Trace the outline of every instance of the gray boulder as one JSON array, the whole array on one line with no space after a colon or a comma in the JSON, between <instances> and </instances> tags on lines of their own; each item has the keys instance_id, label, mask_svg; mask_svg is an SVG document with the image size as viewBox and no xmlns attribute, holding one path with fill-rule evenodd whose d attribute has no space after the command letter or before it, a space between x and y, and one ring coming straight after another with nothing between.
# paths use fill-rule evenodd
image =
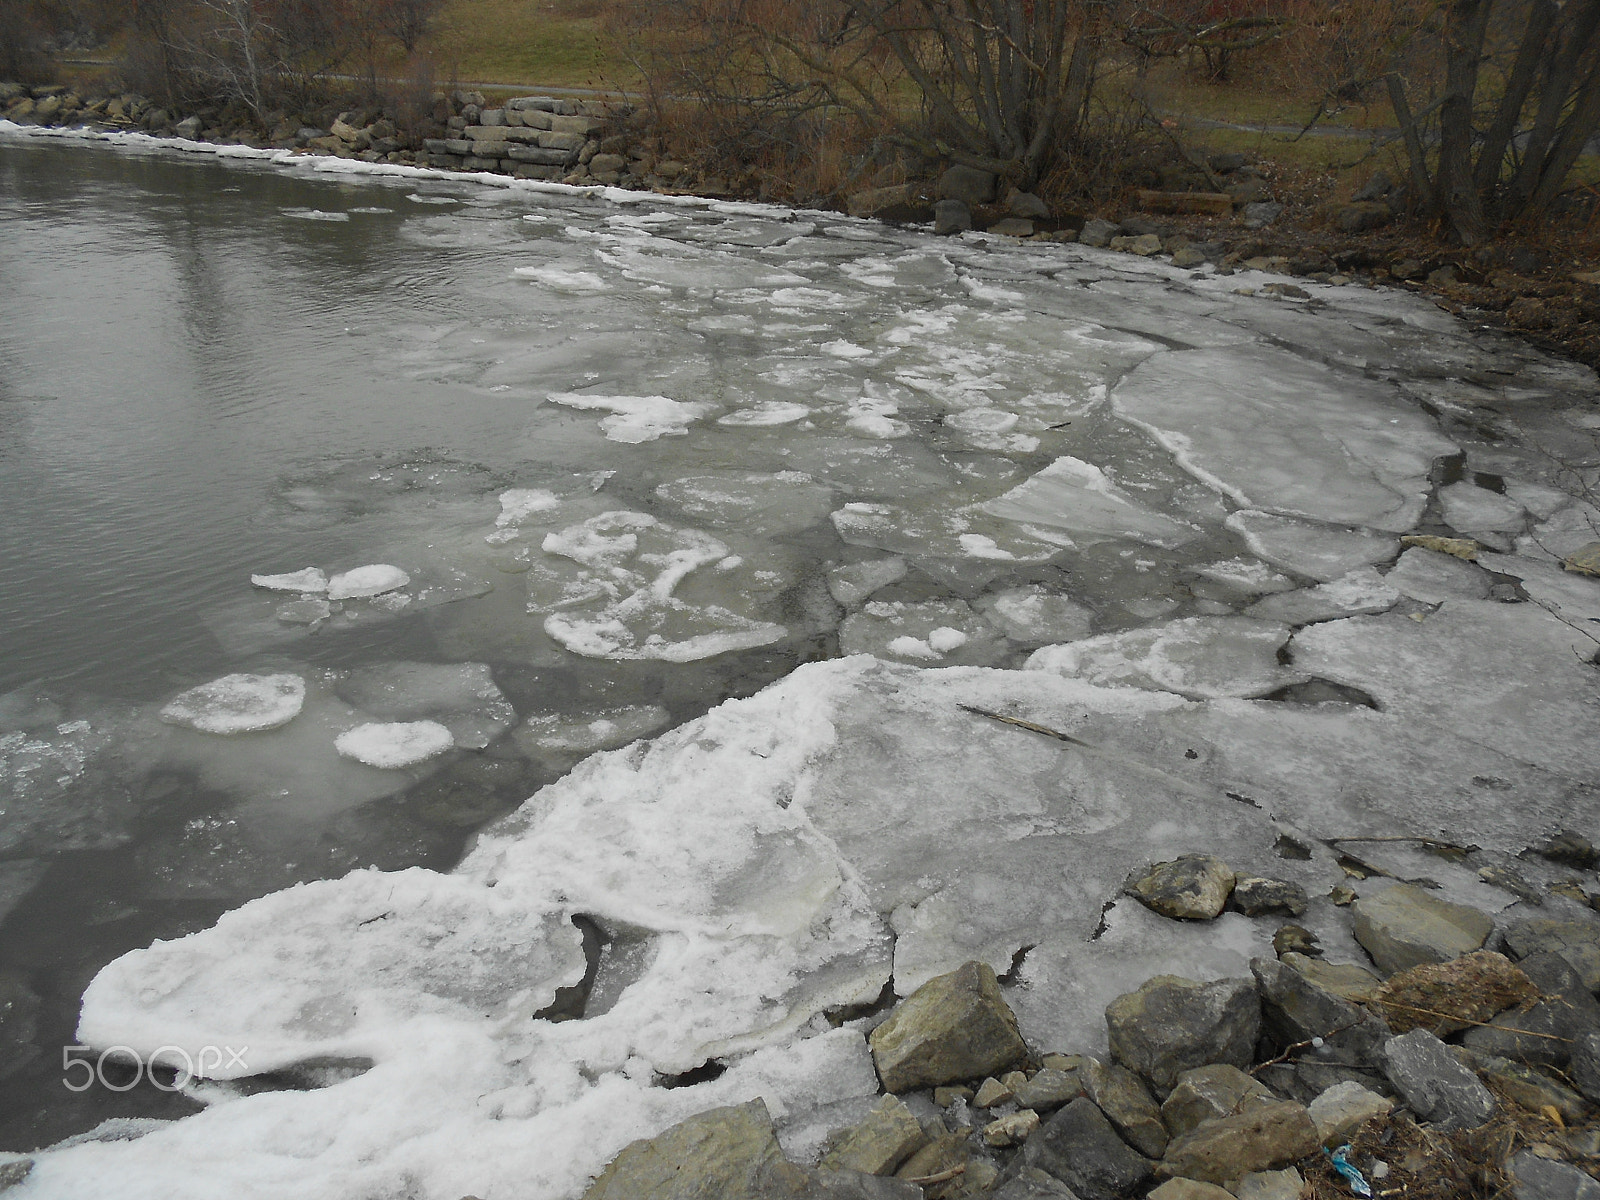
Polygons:
<instances>
[{"instance_id":1,"label":"gray boulder","mask_svg":"<svg viewBox=\"0 0 1600 1200\"><path fill-rule=\"evenodd\" d=\"M840 1131L818 1165L825 1170L861 1172L870 1175L889 1175L928 1140L917 1118L897 1096L889 1095L879 1100L865 1119L856 1126Z\"/></svg>"},{"instance_id":2,"label":"gray boulder","mask_svg":"<svg viewBox=\"0 0 1600 1200\"><path fill-rule=\"evenodd\" d=\"M1016 1017L1003 999L993 970L981 962L969 962L954 972L931 979L895 1008L890 1018L874 1029L869 1039L877 1070L886 1090L897 1093L997 1074L1025 1059L1027 1051L1018 1030Z\"/></svg>"},{"instance_id":3,"label":"gray boulder","mask_svg":"<svg viewBox=\"0 0 1600 1200\"><path fill-rule=\"evenodd\" d=\"M1307 910L1308 898L1302 886L1291 882L1266 878L1241 876L1236 879L1232 893L1232 904L1245 915L1252 917L1270 914L1300 916Z\"/></svg>"},{"instance_id":4,"label":"gray boulder","mask_svg":"<svg viewBox=\"0 0 1600 1200\"><path fill-rule=\"evenodd\" d=\"M1255 229L1264 227L1273 223L1284 212L1284 204L1272 201L1257 201L1244 204L1242 212L1242 222L1246 228Z\"/></svg>"},{"instance_id":5,"label":"gray boulder","mask_svg":"<svg viewBox=\"0 0 1600 1200\"><path fill-rule=\"evenodd\" d=\"M1213 1064L1185 1072L1160 1108L1163 1123L1173 1139L1186 1134L1204 1122L1239 1113L1254 1107L1277 1102L1278 1098L1258 1080L1233 1065Z\"/></svg>"},{"instance_id":6,"label":"gray boulder","mask_svg":"<svg viewBox=\"0 0 1600 1200\"><path fill-rule=\"evenodd\" d=\"M968 231L973 227L972 213L968 204L963 201L955 199L941 199L934 204L934 233L940 236L949 236Z\"/></svg>"},{"instance_id":7,"label":"gray boulder","mask_svg":"<svg viewBox=\"0 0 1600 1200\"><path fill-rule=\"evenodd\" d=\"M1086 1098L1080 1098L1063 1108L1030 1137L1018 1159L1016 1169L1036 1168L1064 1183L1081 1200L1119 1200L1143 1184L1152 1175L1152 1163L1125 1145L1101 1110Z\"/></svg>"},{"instance_id":8,"label":"gray boulder","mask_svg":"<svg viewBox=\"0 0 1600 1200\"><path fill-rule=\"evenodd\" d=\"M1341 232L1351 234L1363 232L1385 226L1393 220L1394 214L1387 204L1376 201L1352 202L1340 207L1335 214L1334 222Z\"/></svg>"},{"instance_id":9,"label":"gray boulder","mask_svg":"<svg viewBox=\"0 0 1600 1200\"><path fill-rule=\"evenodd\" d=\"M1383 1051L1386 1075L1415 1113L1424 1120L1452 1128L1475 1128L1488 1120L1495 1108L1494 1097L1450 1047L1425 1030L1418 1029L1389 1041Z\"/></svg>"},{"instance_id":10,"label":"gray boulder","mask_svg":"<svg viewBox=\"0 0 1600 1200\"><path fill-rule=\"evenodd\" d=\"M1128 891L1149 908L1161 915L1176 919L1211 920L1222 912L1235 885L1235 873L1227 864L1211 855L1184 855L1175 861L1157 863L1130 885Z\"/></svg>"},{"instance_id":11,"label":"gray boulder","mask_svg":"<svg viewBox=\"0 0 1600 1200\"><path fill-rule=\"evenodd\" d=\"M1356 901L1352 906L1355 936L1385 976L1428 962L1443 962L1481 948L1493 928L1493 921L1479 910L1441 900L1423 890L1401 883L1379 893Z\"/></svg>"},{"instance_id":12,"label":"gray boulder","mask_svg":"<svg viewBox=\"0 0 1600 1200\"><path fill-rule=\"evenodd\" d=\"M1044 219L1050 216L1050 208L1038 195L1013 189L1008 194L1005 202L1009 214L1014 217L1026 219Z\"/></svg>"},{"instance_id":13,"label":"gray boulder","mask_svg":"<svg viewBox=\"0 0 1600 1200\"><path fill-rule=\"evenodd\" d=\"M1063 1106L1084 1093L1084 1089L1079 1070L1069 1071L1046 1067L1013 1089L1015 1101L1023 1108L1029 1108L1042 1113L1054 1110Z\"/></svg>"},{"instance_id":14,"label":"gray boulder","mask_svg":"<svg viewBox=\"0 0 1600 1200\"><path fill-rule=\"evenodd\" d=\"M1506 944L1513 957L1522 959L1541 952L1557 953L1581 976L1585 987L1592 992L1600 991L1600 922L1574 921L1535 918L1508 924L1504 930Z\"/></svg>"},{"instance_id":15,"label":"gray boulder","mask_svg":"<svg viewBox=\"0 0 1600 1200\"><path fill-rule=\"evenodd\" d=\"M173 128L173 133L178 137L191 140L198 138L202 129L201 119L197 116L191 116L176 123Z\"/></svg>"},{"instance_id":16,"label":"gray boulder","mask_svg":"<svg viewBox=\"0 0 1600 1200\"><path fill-rule=\"evenodd\" d=\"M1322 1038L1322 1044L1309 1050L1307 1055L1360 1065L1375 1064L1389 1031L1383 1021L1312 982L1308 977L1277 959L1259 957L1250 962L1262 1005L1263 1029L1283 1046Z\"/></svg>"},{"instance_id":17,"label":"gray boulder","mask_svg":"<svg viewBox=\"0 0 1600 1200\"><path fill-rule=\"evenodd\" d=\"M1074 1192L1060 1181L1036 1168L1027 1167L993 1194L993 1200L1079 1200Z\"/></svg>"},{"instance_id":18,"label":"gray boulder","mask_svg":"<svg viewBox=\"0 0 1600 1200\"><path fill-rule=\"evenodd\" d=\"M1106 1009L1110 1049L1117 1060L1154 1084L1160 1094L1169 1092L1185 1070L1217 1062L1242 1067L1251 1062L1261 1023L1260 1001L1252 981L1233 978L1204 983L1164 974L1150 979L1138 991L1117 997Z\"/></svg>"},{"instance_id":19,"label":"gray boulder","mask_svg":"<svg viewBox=\"0 0 1600 1200\"><path fill-rule=\"evenodd\" d=\"M1119 235L1120 225L1100 218L1090 218L1084 225L1078 236L1079 243L1090 247L1101 248L1108 247L1112 238Z\"/></svg>"},{"instance_id":20,"label":"gray boulder","mask_svg":"<svg viewBox=\"0 0 1600 1200\"><path fill-rule=\"evenodd\" d=\"M1354 1082L1343 1082L1326 1089L1308 1105L1308 1112L1317 1128L1320 1140L1324 1145L1336 1146L1350 1140L1358 1129L1368 1121L1388 1114L1394 1108L1391 1101Z\"/></svg>"},{"instance_id":21,"label":"gray boulder","mask_svg":"<svg viewBox=\"0 0 1600 1200\"><path fill-rule=\"evenodd\" d=\"M1512 1158L1508 1164L1508 1169L1514 1180L1516 1200L1600 1200L1600 1182L1569 1164L1546 1159L1530 1151L1525 1151Z\"/></svg>"},{"instance_id":22,"label":"gray boulder","mask_svg":"<svg viewBox=\"0 0 1600 1200\"><path fill-rule=\"evenodd\" d=\"M1090 1058L1080 1072L1086 1094L1108 1118L1127 1142L1149 1158L1160 1158L1169 1141L1159 1108L1137 1076L1123 1067L1115 1064L1106 1065Z\"/></svg>"},{"instance_id":23,"label":"gray boulder","mask_svg":"<svg viewBox=\"0 0 1600 1200\"><path fill-rule=\"evenodd\" d=\"M941 199L956 199L971 205L992 203L996 197L997 178L994 174L974 168L960 165L955 165L948 168L939 178L935 186L935 195Z\"/></svg>"},{"instance_id":24,"label":"gray boulder","mask_svg":"<svg viewBox=\"0 0 1600 1200\"><path fill-rule=\"evenodd\" d=\"M1462 1036L1463 1043L1476 1053L1502 1057L1529 1064L1563 1067L1569 1059L1572 1044L1584 1034L1600 1028L1600 1004L1566 960L1554 953L1537 953L1519 962L1520 968L1545 997L1524 1010L1511 1010L1496 1018L1489 1026L1475 1027Z\"/></svg>"},{"instance_id":25,"label":"gray boulder","mask_svg":"<svg viewBox=\"0 0 1600 1200\"><path fill-rule=\"evenodd\" d=\"M1600 1032L1591 1031L1580 1036L1572 1046L1568 1067L1568 1073L1584 1096L1593 1103L1600 1104Z\"/></svg>"},{"instance_id":26,"label":"gray boulder","mask_svg":"<svg viewBox=\"0 0 1600 1200\"><path fill-rule=\"evenodd\" d=\"M852 1170L833 1170L821 1169L816 1172L816 1181L819 1189L810 1194L809 1200L923 1200L924 1194L922 1188L906 1180L869 1174Z\"/></svg>"},{"instance_id":27,"label":"gray boulder","mask_svg":"<svg viewBox=\"0 0 1600 1200\"><path fill-rule=\"evenodd\" d=\"M1282 1101L1202 1124L1169 1146L1159 1169L1165 1174L1220 1184L1248 1173L1279 1169L1316 1152L1320 1145L1317 1129L1305 1107L1292 1101Z\"/></svg>"},{"instance_id":28,"label":"gray boulder","mask_svg":"<svg viewBox=\"0 0 1600 1200\"><path fill-rule=\"evenodd\" d=\"M741 1106L720 1108L696 1115L653 1138L633 1141L607 1166L584 1193L584 1200L775 1200L807 1200L814 1186L811 1174L783 1158L766 1106L759 1098Z\"/></svg>"}]
</instances>

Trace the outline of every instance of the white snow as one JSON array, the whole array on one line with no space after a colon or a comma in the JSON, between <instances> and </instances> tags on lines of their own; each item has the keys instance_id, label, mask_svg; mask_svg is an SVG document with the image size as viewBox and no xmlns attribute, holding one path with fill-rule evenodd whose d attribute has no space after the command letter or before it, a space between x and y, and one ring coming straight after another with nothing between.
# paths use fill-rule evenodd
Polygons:
<instances>
[{"instance_id":1,"label":"white snow","mask_svg":"<svg viewBox=\"0 0 1600 1200\"><path fill-rule=\"evenodd\" d=\"M251 584L262 589L319 595L327 592L329 585L328 577L320 568L310 567L296 572L274 575L251 575Z\"/></svg>"},{"instance_id":2,"label":"white snow","mask_svg":"<svg viewBox=\"0 0 1600 1200\"><path fill-rule=\"evenodd\" d=\"M454 739L449 729L434 720L407 722L363 723L339 735L334 744L340 754L371 766L382 768L400 768L412 766L444 752L454 746Z\"/></svg>"},{"instance_id":3,"label":"white snow","mask_svg":"<svg viewBox=\"0 0 1600 1200\"><path fill-rule=\"evenodd\" d=\"M301 676L288 674L265 675L231 674L183 692L161 709L162 721L208 733L225 735L276 729L289 723L301 712L306 692L305 680Z\"/></svg>"},{"instance_id":4,"label":"white snow","mask_svg":"<svg viewBox=\"0 0 1600 1200\"><path fill-rule=\"evenodd\" d=\"M329 581L327 595L330 600L373 597L402 588L410 582L410 575L400 568L387 564L371 564L334 575Z\"/></svg>"}]
</instances>

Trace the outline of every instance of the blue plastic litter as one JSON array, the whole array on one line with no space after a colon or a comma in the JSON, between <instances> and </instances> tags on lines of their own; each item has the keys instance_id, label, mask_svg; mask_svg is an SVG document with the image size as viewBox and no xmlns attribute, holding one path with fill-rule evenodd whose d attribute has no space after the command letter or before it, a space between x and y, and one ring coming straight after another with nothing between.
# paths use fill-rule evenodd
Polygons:
<instances>
[{"instance_id":1,"label":"blue plastic litter","mask_svg":"<svg viewBox=\"0 0 1600 1200\"><path fill-rule=\"evenodd\" d=\"M1351 1145L1347 1144L1331 1151L1324 1148L1324 1152L1336 1172L1348 1182L1352 1192L1357 1195L1369 1198L1373 1196L1372 1188L1359 1169L1349 1162L1347 1156L1351 1149Z\"/></svg>"}]
</instances>

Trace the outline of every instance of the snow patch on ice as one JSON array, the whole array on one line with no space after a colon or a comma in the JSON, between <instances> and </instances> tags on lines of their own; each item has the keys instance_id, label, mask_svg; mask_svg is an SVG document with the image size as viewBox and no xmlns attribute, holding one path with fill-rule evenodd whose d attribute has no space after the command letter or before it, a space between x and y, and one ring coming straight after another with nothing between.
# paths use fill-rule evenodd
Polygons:
<instances>
[{"instance_id":1,"label":"snow patch on ice","mask_svg":"<svg viewBox=\"0 0 1600 1200\"><path fill-rule=\"evenodd\" d=\"M337 574L329 580L327 595L330 600L374 597L402 588L410 582L410 575L400 568L386 564L371 564Z\"/></svg>"},{"instance_id":2,"label":"snow patch on ice","mask_svg":"<svg viewBox=\"0 0 1600 1200\"><path fill-rule=\"evenodd\" d=\"M557 404L578 409L609 411L612 415L603 418L600 424L609 440L629 444L653 441L665 436L681 436L687 434L689 425L710 411L710 405L677 401L665 396L604 396L575 393L550 393L548 399Z\"/></svg>"},{"instance_id":3,"label":"snow patch on ice","mask_svg":"<svg viewBox=\"0 0 1600 1200\"><path fill-rule=\"evenodd\" d=\"M328 577L320 568L309 567L300 571L274 575L251 575L251 585L268 590L283 591L310 594L322 594L327 592L329 587Z\"/></svg>"}]
</instances>

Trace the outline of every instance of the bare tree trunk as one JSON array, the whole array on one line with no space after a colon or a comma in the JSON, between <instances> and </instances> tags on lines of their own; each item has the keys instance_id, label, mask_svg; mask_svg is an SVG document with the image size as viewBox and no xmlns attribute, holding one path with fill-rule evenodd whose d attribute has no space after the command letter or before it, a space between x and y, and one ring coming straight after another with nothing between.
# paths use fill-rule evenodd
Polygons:
<instances>
[{"instance_id":1,"label":"bare tree trunk","mask_svg":"<svg viewBox=\"0 0 1600 1200\"><path fill-rule=\"evenodd\" d=\"M1485 220L1480 194L1475 182L1472 157L1473 129L1473 104L1493 0L1451 0L1445 31L1446 47L1445 95L1440 111L1440 150L1433 198L1438 215L1443 219L1454 240L1466 246L1479 244L1485 235Z\"/></svg>"}]
</instances>

